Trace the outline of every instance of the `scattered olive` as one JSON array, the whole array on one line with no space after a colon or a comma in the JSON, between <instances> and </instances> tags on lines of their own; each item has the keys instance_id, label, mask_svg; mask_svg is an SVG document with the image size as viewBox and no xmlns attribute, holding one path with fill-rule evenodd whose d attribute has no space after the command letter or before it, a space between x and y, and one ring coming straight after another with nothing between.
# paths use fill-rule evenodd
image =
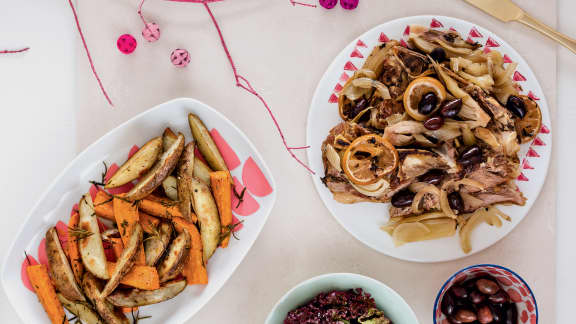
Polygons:
<instances>
[{"instance_id":1,"label":"scattered olive","mask_svg":"<svg viewBox=\"0 0 576 324\"><path fill-rule=\"evenodd\" d=\"M434 92L429 92L427 93L421 97L420 101L418 104L418 111L420 114L427 115L433 112L434 108L435 109L438 102L438 98Z\"/></svg>"},{"instance_id":2,"label":"scattered olive","mask_svg":"<svg viewBox=\"0 0 576 324\"><path fill-rule=\"evenodd\" d=\"M471 302L475 304L479 304L483 302L487 298L483 294L476 290L473 290L470 294L470 298Z\"/></svg>"},{"instance_id":3,"label":"scattered olive","mask_svg":"<svg viewBox=\"0 0 576 324\"><path fill-rule=\"evenodd\" d=\"M362 98L353 103L353 107L349 112L348 114L347 114L350 119L353 119L354 118L368 106L368 101L366 98L362 97Z\"/></svg>"},{"instance_id":4,"label":"scattered olive","mask_svg":"<svg viewBox=\"0 0 576 324\"><path fill-rule=\"evenodd\" d=\"M421 176L419 180L422 182L428 183L429 184L436 185L440 184L443 179L444 175L444 171L437 169L433 169Z\"/></svg>"},{"instance_id":5,"label":"scattered olive","mask_svg":"<svg viewBox=\"0 0 576 324\"><path fill-rule=\"evenodd\" d=\"M520 98L516 96L512 95L510 95L507 101L506 108L510 111L516 116L523 119L526 113L526 109L524 101Z\"/></svg>"},{"instance_id":6,"label":"scattered olive","mask_svg":"<svg viewBox=\"0 0 576 324\"><path fill-rule=\"evenodd\" d=\"M394 207L401 208L407 207L411 205L413 201L415 195L416 194L408 190L402 190L394 195L391 200L391 203Z\"/></svg>"},{"instance_id":7,"label":"scattered olive","mask_svg":"<svg viewBox=\"0 0 576 324\"><path fill-rule=\"evenodd\" d=\"M441 115L446 118L453 118L457 116L461 109L463 103L462 99L457 98L459 99L453 99L445 101L441 106L440 111Z\"/></svg>"},{"instance_id":8,"label":"scattered olive","mask_svg":"<svg viewBox=\"0 0 576 324\"><path fill-rule=\"evenodd\" d=\"M464 210L464 204L462 198L458 192L453 192L448 195L448 199L449 203L451 209L460 213Z\"/></svg>"},{"instance_id":9,"label":"scattered olive","mask_svg":"<svg viewBox=\"0 0 576 324\"><path fill-rule=\"evenodd\" d=\"M482 324L487 324L492 323L494 319L493 316L491 309L487 306L486 305L481 307L477 309L477 315L478 321Z\"/></svg>"},{"instance_id":10,"label":"scattered olive","mask_svg":"<svg viewBox=\"0 0 576 324\"><path fill-rule=\"evenodd\" d=\"M509 298L508 294L504 291L503 290L499 290L498 292L494 294L489 296L488 298L491 302L499 304L505 303L509 302Z\"/></svg>"},{"instance_id":11,"label":"scattered olive","mask_svg":"<svg viewBox=\"0 0 576 324\"><path fill-rule=\"evenodd\" d=\"M464 287L460 286L454 286L450 288L451 293L456 297L461 299L465 299L468 297L468 293Z\"/></svg>"},{"instance_id":12,"label":"scattered olive","mask_svg":"<svg viewBox=\"0 0 576 324\"><path fill-rule=\"evenodd\" d=\"M444 122L444 121L443 117L439 116L435 116L435 117L428 118L423 124L426 129L431 130L437 130L441 128L443 126Z\"/></svg>"},{"instance_id":13,"label":"scattered olive","mask_svg":"<svg viewBox=\"0 0 576 324\"><path fill-rule=\"evenodd\" d=\"M478 279L480 280L476 281L476 286L481 293L488 295L493 295L498 292L500 288L498 284L494 281L489 279Z\"/></svg>"},{"instance_id":14,"label":"scattered olive","mask_svg":"<svg viewBox=\"0 0 576 324\"><path fill-rule=\"evenodd\" d=\"M473 165L481 162L482 160L482 153L481 148L476 145L472 145L472 146L467 147L460 155L458 162L464 166Z\"/></svg>"},{"instance_id":15,"label":"scattered olive","mask_svg":"<svg viewBox=\"0 0 576 324\"><path fill-rule=\"evenodd\" d=\"M435 47L430 54L431 57L437 62L442 62L447 60L447 58L445 50L441 47Z\"/></svg>"},{"instance_id":16,"label":"scattered olive","mask_svg":"<svg viewBox=\"0 0 576 324\"><path fill-rule=\"evenodd\" d=\"M477 320L477 316L475 312L471 310L465 309L460 309L455 313L454 318L455 319L463 323L471 323Z\"/></svg>"}]
</instances>

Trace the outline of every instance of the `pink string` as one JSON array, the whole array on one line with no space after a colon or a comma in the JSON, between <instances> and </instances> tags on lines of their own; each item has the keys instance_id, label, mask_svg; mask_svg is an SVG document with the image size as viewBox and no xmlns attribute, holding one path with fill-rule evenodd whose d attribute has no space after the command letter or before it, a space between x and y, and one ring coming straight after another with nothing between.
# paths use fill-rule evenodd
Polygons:
<instances>
[{"instance_id":1,"label":"pink string","mask_svg":"<svg viewBox=\"0 0 576 324\"><path fill-rule=\"evenodd\" d=\"M145 1L146 0L142 0L140 3L140 4L138 8L138 14L140 17L142 21L146 27L147 28L148 28L147 26L147 22L144 17L142 13L142 8Z\"/></svg>"},{"instance_id":2,"label":"pink string","mask_svg":"<svg viewBox=\"0 0 576 324\"><path fill-rule=\"evenodd\" d=\"M95 69L91 56L84 37L78 18L75 8L72 2L72 0L68 0L70 6L75 20L76 25L82 41L83 45L84 48L91 67L92 72L96 79L103 94L110 105L110 106L114 107L114 106L105 89Z\"/></svg>"},{"instance_id":3,"label":"pink string","mask_svg":"<svg viewBox=\"0 0 576 324\"><path fill-rule=\"evenodd\" d=\"M292 0L290 0L290 1L293 6L299 5L303 6L316 8L317 6L313 4L304 3Z\"/></svg>"},{"instance_id":4,"label":"pink string","mask_svg":"<svg viewBox=\"0 0 576 324\"><path fill-rule=\"evenodd\" d=\"M233 71L236 82L236 86L241 88L258 98L267 110L274 123L276 128L279 133L284 145L284 146L291 156L294 159L311 173L314 174L316 173L307 165L298 158L292 151L296 149L303 149L308 147L289 147L283 132L280 127L278 122L270 107L261 95L255 90L247 79L238 73L237 69L227 46L218 23L216 19L208 5L208 2L215 2L212 0L188 0L184 2L199 2L203 3L218 33L221 44L225 52ZM168 0L171 1L179 1L183 2L185 0Z\"/></svg>"},{"instance_id":5,"label":"pink string","mask_svg":"<svg viewBox=\"0 0 576 324\"><path fill-rule=\"evenodd\" d=\"M1 49L0 54L12 54L24 52L29 50L30 48L31 47L26 47L21 49L15 50L2 50Z\"/></svg>"}]
</instances>

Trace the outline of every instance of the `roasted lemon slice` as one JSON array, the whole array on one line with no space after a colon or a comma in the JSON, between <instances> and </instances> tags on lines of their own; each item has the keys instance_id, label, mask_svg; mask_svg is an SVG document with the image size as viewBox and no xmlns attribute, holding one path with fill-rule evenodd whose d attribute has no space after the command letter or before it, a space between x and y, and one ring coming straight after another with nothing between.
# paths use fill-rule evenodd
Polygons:
<instances>
[{"instance_id":1,"label":"roasted lemon slice","mask_svg":"<svg viewBox=\"0 0 576 324\"><path fill-rule=\"evenodd\" d=\"M515 124L518 137L521 144L529 142L533 140L539 132L541 128L542 122L542 117L540 109L537 103L533 100L526 96L520 96L524 102L526 113L522 119L516 118Z\"/></svg>"},{"instance_id":2,"label":"roasted lemon slice","mask_svg":"<svg viewBox=\"0 0 576 324\"><path fill-rule=\"evenodd\" d=\"M419 77L410 83L404 93L403 102L406 112L413 118L419 121L423 121L435 112L446 98L446 92L445 88L439 80L431 77Z\"/></svg>"},{"instance_id":3,"label":"roasted lemon slice","mask_svg":"<svg viewBox=\"0 0 576 324\"><path fill-rule=\"evenodd\" d=\"M374 134L369 134L356 138L345 151L341 162L342 168L350 181L357 185L366 185L375 183L394 170L398 164L398 154L393 145L381 136Z\"/></svg>"}]
</instances>

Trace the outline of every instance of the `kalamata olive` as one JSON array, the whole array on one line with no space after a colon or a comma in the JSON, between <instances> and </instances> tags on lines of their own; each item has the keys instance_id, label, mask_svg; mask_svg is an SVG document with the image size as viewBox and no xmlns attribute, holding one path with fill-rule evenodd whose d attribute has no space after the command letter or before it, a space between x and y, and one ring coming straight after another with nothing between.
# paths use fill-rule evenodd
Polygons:
<instances>
[{"instance_id":1,"label":"kalamata olive","mask_svg":"<svg viewBox=\"0 0 576 324\"><path fill-rule=\"evenodd\" d=\"M490 302L494 303L501 304L509 302L509 297L507 293L503 290L499 290L498 292L488 297Z\"/></svg>"},{"instance_id":2,"label":"kalamata olive","mask_svg":"<svg viewBox=\"0 0 576 324\"><path fill-rule=\"evenodd\" d=\"M454 313L455 307L455 303L454 298L451 293L447 292L443 297L441 304L441 311L447 316L451 315Z\"/></svg>"},{"instance_id":3,"label":"kalamata olive","mask_svg":"<svg viewBox=\"0 0 576 324\"><path fill-rule=\"evenodd\" d=\"M486 298L485 295L481 293L477 290L473 290L469 295L470 297L470 301L475 304L479 304L483 302Z\"/></svg>"},{"instance_id":4,"label":"kalamata olive","mask_svg":"<svg viewBox=\"0 0 576 324\"><path fill-rule=\"evenodd\" d=\"M446 118L453 118L457 116L461 109L462 105L462 99L457 98L459 99L453 99L445 101L441 106L440 114Z\"/></svg>"},{"instance_id":5,"label":"kalamata olive","mask_svg":"<svg viewBox=\"0 0 576 324\"><path fill-rule=\"evenodd\" d=\"M472 145L472 146L467 147L460 155L458 162L464 166L467 166L476 164L481 162L482 160L482 152L480 148L476 145Z\"/></svg>"},{"instance_id":6,"label":"kalamata olive","mask_svg":"<svg viewBox=\"0 0 576 324\"><path fill-rule=\"evenodd\" d=\"M489 279L480 279L476 281L476 286L481 293L488 295L493 295L499 291L500 289L499 285L494 281Z\"/></svg>"},{"instance_id":7,"label":"kalamata olive","mask_svg":"<svg viewBox=\"0 0 576 324\"><path fill-rule=\"evenodd\" d=\"M407 207L411 205L413 201L415 195L416 194L408 190L404 190L397 193L392 197L391 202L394 207L401 208Z\"/></svg>"},{"instance_id":8,"label":"kalamata olive","mask_svg":"<svg viewBox=\"0 0 576 324\"><path fill-rule=\"evenodd\" d=\"M508 99L507 101L506 108L516 116L523 119L526 113L526 108L523 100L517 96L511 95Z\"/></svg>"},{"instance_id":9,"label":"kalamata olive","mask_svg":"<svg viewBox=\"0 0 576 324\"><path fill-rule=\"evenodd\" d=\"M420 181L423 182L434 185L436 185L440 184L444 176L444 172L441 170L437 169L433 169L424 174L424 175L420 176Z\"/></svg>"},{"instance_id":10,"label":"kalamata olive","mask_svg":"<svg viewBox=\"0 0 576 324\"><path fill-rule=\"evenodd\" d=\"M458 192L453 192L448 195L448 201L451 209L460 213L464 210L464 203L462 198Z\"/></svg>"},{"instance_id":11,"label":"kalamata olive","mask_svg":"<svg viewBox=\"0 0 576 324\"><path fill-rule=\"evenodd\" d=\"M347 114L350 119L352 119L358 115L361 112L368 106L368 101L366 98L362 97L354 103L353 102L353 107L349 112L348 114Z\"/></svg>"},{"instance_id":12,"label":"kalamata olive","mask_svg":"<svg viewBox=\"0 0 576 324\"><path fill-rule=\"evenodd\" d=\"M471 310L467 309L459 309L461 310L457 310L453 317L454 317L454 319L463 323L471 323L477 320L477 316L476 313Z\"/></svg>"},{"instance_id":13,"label":"kalamata olive","mask_svg":"<svg viewBox=\"0 0 576 324\"><path fill-rule=\"evenodd\" d=\"M441 47L435 47L430 54L431 57L437 62L441 62L446 61L447 58L445 50Z\"/></svg>"},{"instance_id":14,"label":"kalamata olive","mask_svg":"<svg viewBox=\"0 0 576 324\"><path fill-rule=\"evenodd\" d=\"M423 124L426 129L431 130L436 130L440 129L443 125L444 123L444 118L440 116L436 116L434 117L428 118Z\"/></svg>"},{"instance_id":15,"label":"kalamata olive","mask_svg":"<svg viewBox=\"0 0 576 324\"><path fill-rule=\"evenodd\" d=\"M484 306L479 307L477 311L477 317L478 321L482 324L488 324L493 322L494 318L491 310L488 306L484 305Z\"/></svg>"},{"instance_id":16,"label":"kalamata olive","mask_svg":"<svg viewBox=\"0 0 576 324\"><path fill-rule=\"evenodd\" d=\"M505 316L504 323L507 324L517 324L518 322L518 314L516 304L507 304L506 303L507 307L505 311Z\"/></svg>"},{"instance_id":17,"label":"kalamata olive","mask_svg":"<svg viewBox=\"0 0 576 324\"><path fill-rule=\"evenodd\" d=\"M450 288L451 293L457 298L464 299L468 298L468 293L464 287L460 286L454 286Z\"/></svg>"},{"instance_id":18,"label":"kalamata olive","mask_svg":"<svg viewBox=\"0 0 576 324\"><path fill-rule=\"evenodd\" d=\"M438 99L435 93L433 92L429 92L422 96L418 105L418 111L420 114L427 115L431 113L434 109L438 103Z\"/></svg>"}]
</instances>

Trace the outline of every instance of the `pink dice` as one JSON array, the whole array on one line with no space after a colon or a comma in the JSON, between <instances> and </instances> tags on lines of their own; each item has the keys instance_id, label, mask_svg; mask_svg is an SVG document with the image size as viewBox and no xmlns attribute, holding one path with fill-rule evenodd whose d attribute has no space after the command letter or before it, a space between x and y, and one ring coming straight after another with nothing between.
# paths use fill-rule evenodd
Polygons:
<instances>
[{"instance_id":1,"label":"pink dice","mask_svg":"<svg viewBox=\"0 0 576 324\"><path fill-rule=\"evenodd\" d=\"M125 54L131 54L135 50L137 46L137 42L135 38L132 35L128 34L124 34L119 37L117 41L117 46L120 51Z\"/></svg>"},{"instance_id":2,"label":"pink dice","mask_svg":"<svg viewBox=\"0 0 576 324\"><path fill-rule=\"evenodd\" d=\"M142 34L143 38L149 42L153 42L157 41L160 37L160 30L159 26L155 23L151 22L153 23L147 23L142 31Z\"/></svg>"},{"instance_id":3,"label":"pink dice","mask_svg":"<svg viewBox=\"0 0 576 324\"><path fill-rule=\"evenodd\" d=\"M175 49L170 56L171 63L178 67L186 67L190 62L190 56L188 51L184 49Z\"/></svg>"}]
</instances>

